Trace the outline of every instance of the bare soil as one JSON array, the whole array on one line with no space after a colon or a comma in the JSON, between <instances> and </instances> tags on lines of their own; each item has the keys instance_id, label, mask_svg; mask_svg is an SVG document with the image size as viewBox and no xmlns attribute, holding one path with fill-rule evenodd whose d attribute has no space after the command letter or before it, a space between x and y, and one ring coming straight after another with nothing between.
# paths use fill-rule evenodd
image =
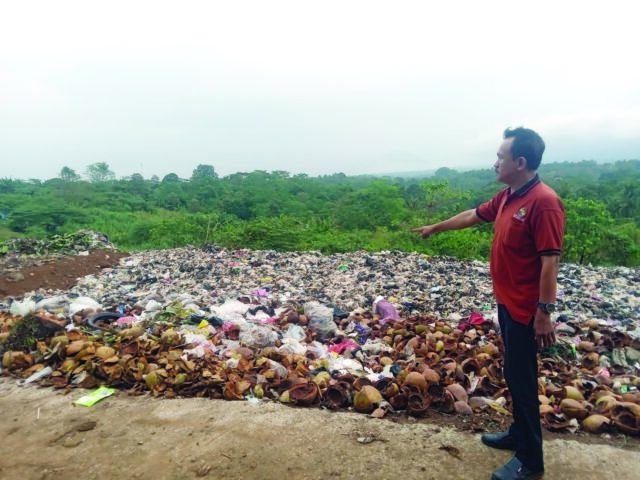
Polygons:
<instances>
[{"instance_id":1,"label":"bare soil","mask_svg":"<svg viewBox=\"0 0 640 480\"><path fill-rule=\"evenodd\" d=\"M310 479L341 478L446 480L490 478L492 471L510 459L511 453L491 449L480 444L480 435L433 423L431 418L404 422L373 419L361 414L289 407L271 402L258 404L202 399L159 400L148 397L128 397L121 392L89 408L72 404L86 391L75 390L65 396L56 390L30 385L18 387L13 379L5 377L0 380L0 436L3 440L0 455L0 478L33 480L74 479L193 479L202 477L224 479ZM553 435L545 441L546 478L569 480L602 479L637 479L640 451L637 445L626 446L623 438L612 438L606 443L583 444L582 437Z\"/></svg>"},{"instance_id":2,"label":"bare soil","mask_svg":"<svg viewBox=\"0 0 640 480\"><path fill-rule=\"evenodd\" d=\"M78 278L97 273L105 268L118 265L121 258L128 256L128 253L105 250L95 250L84 256L61 256L14 258L10 257L3 259L0 263L0 300L4 297L19 297L29 292L40 289L59 290L67 290L77 283Z\"/></svg>"},{"instance_id":3,"label":"bare soil","mask_svg":"<svg viewBox=\"0 0 640 480\"><path fill-rule=\"evenodd\" d=\"M271 402L256 404L203 399L160 400L149 397L129 397L121 391L90 408L75 406L73 402L88 392L79 388L69 392L30 385L19 387L12 376L0 377L0 479L185 479L196 478L251 479L398 478L431 480L491 478L491 472L510 459L512 453L489 449L480 443L481 431L504 429L509 423L509 417L492 412L475 415L469 418L431 413L429 417L418 420L402 415L377 419L351 412L334 412L311 408L294 408ZM557 434L545 431L546 479L581 480L606 478L620 480L639 478L640 440L619 435ZM7 266L0 277L0 297L17 296L36 289L68 289L82 276L116 264L125 253L97 251L87 256L52 259L40 264Z\"/></svg>"}]
</instances>

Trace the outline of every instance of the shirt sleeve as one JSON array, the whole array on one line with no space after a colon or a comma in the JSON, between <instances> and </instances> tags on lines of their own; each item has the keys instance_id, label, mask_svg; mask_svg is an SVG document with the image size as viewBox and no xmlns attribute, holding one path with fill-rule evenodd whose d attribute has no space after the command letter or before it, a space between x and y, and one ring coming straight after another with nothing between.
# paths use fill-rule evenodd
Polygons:
<instances>
[{"instance_id":1,"label":"shirt sleeve","mask_svg":"<svg viewBox=\"0 0 640 480\"><path fill-rule=\"evenodd\" d=\"M546 201L536 211L531 220L531 224L537 251L539 256L552 255L561 255L565 225L565 212L564 207L558 197L550 201Z\"/></svg>"},{"instance_id":2,"label":"shirt sleeve","mask_svg":"<svg viewBox=\"0 0 640 480\"><path fill-rule=\"evenodd\" d=\"M482 204L476 209L476 216L485 222L494 222L497 216L504 195L507 195L507 189L503 189L496 194L491 200Z\"/></svg>"}]
</instances>

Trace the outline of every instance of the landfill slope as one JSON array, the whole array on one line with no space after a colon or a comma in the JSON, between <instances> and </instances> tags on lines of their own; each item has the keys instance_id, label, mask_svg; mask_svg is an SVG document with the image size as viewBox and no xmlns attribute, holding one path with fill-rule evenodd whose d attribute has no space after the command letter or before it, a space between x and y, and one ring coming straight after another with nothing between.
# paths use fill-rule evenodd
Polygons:
<instances>
[{"instance_id":1,"label":"landfill slope","mask_svg":"<svg viewBox=\"0 0 640 480\"><path fill-rule=\"evenodd\" d=\"M487 408L468 416L446 414L434 409L413 416L388 414L382 421L361 414L286 406L273 401L232 402L206 399L157 400L143 396L128 399L122 392L87 409L72 403L87 391L79 388L89 378L86 371L55 378L59 390L17 385L15 376L0 376L0 434L16 440L0 459L0 479L8 472L21 472L20 478L111 478L115 475L131 474L133 478L192 478L210 475L220 478L354 478L391 478L401 471L406 478L468 478L490 472L509 458L506 452L494 452L480 445L478 435L483 430L498 430L508 424L509 415ZM372 316L375 301L383 297L402 319L417 315L456 327L476 315L486 319L486 330L490 330L495 312L487 263L396 252L366 253L325 256L315 252L295 253L219 249L211 247L135 253L127 257L105 252L100 263L89 254L55 260L25 269L18 263L0 277L0 282L15 287L22 278L34 279L27 289L13 291L12 298L0 296L0 310L15 312L37 304L82 326L92 308L122 309L129 321L149 322L178 310L194 313L194 317L248 325L241 333L264 328L293 330L287 308L302 311L315 301L349 315L335 325L350 341L364 344L364 331L351 328L361 319L376 327L385 318ZM562 265L559 281L559 335L575 340L583 323L616 334L628 341L638 338L639 280L638 269L610 269ZM616 478L631 478L632 465L638 461L638 440L613 429L601 435L586 434L570 425L565 434L545 430L548 478L592 478L604 468ZM226 355L236 354L230 332L212 323L204 347ZM38 453L45 445L57 449L51 460L44 461ZM625 380L638 374L632 360L624 364ZM203 392L226 397L228 384ZM154 386L154 395L188 391ZM116 463L108 459L120 446L125 453ZM132 393L144 394L145 380L142 376ZM406 365L408 341L401 339L399 345ZM353 344L346 341L325 343L330 348ZM66 283L53 283L51 279L66 276ZM369 331L365 333L378 343L382 340ZM204 353L191 348L194 357ZM183 333L198 328L190 324ZM79 428L94 421L93 428ZM223 343L208 342L213 336ZM26 459L17 461L19 451Z\"/></svg>"}]
</instances>

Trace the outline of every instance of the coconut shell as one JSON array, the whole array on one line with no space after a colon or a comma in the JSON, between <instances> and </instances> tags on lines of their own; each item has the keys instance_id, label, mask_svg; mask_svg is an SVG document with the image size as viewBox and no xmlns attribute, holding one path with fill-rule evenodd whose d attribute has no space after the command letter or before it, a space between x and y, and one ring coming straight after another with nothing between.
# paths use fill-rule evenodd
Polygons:
<instances>
[{"instance_id":1,"label":"coconut shell","mask_svg":"<svg viewBox=\"0 0 640 480\"><path fill-rule=\"evenodd\" d=\"M628 412L621 412L613 418L613 422L618 430L625 434L632 435L640 435L640 429L638 425L638 419L632 414Z\"/></svg>"},{"instance_id":2,"label":"coconut shell","mask_svg":"<svg viewBox=\"0 0 640 480\"><path fill-rule=\"evenodd\" d=\"M455 404L455 412L461 415L472 415L473 411L471 407L465 402L461 401L456 401Z\"/></svg>"},{"instance_id":3,"label":"coconut shell","mask_svg":"<svg viewBox=\"0 0 640 480\"><path fill-rule=\"evenodd\" d=\"M426 415L429 405L429 400L421 395L417 394L411 394L408 399L407 411L409 415L416 416L422 416Z\"/></svg>"},{"instance_id":4,"label":"coconut shell","mask_svg":"<svg viewBox=\"0 0 640 480\"><path fill-rule=\"evenodd\" d=\"M554 411L554 407L548 404L544 404L540 405L540 416L544 418L544 416L548 413L553 413Z\"/></svg>"},{"instance_id":5,"label":"coconut shell","mask_svg":"<svg viewBox=\"0 0 640 480\"><path fill-rule=\"evenodd\" d=\"M588 410L584 406L581 402L569 398L563 399L560 404L560 409L566 418L570 419L575 418L579 420L585 419L589 414Z\"/></svg>"},{"instance_id":6,"label":"coconut shell","mask_svg":"<svg viewBox=\"0 0 640 480\"><path fill-rule=\"evenodd\" d=\"M385 394L387 398L391 398L400 393L400 389L396 383L391 383L387 388L385 392Z\"/></svg>"},{"instance_id":7,"label":"coconut shell","mask_svg":"<svg viewBox=\"0 0 640 480\"><path fill-rule=\"evenodd\" d=\"M156 372L158 371L151 371L146 377L145 382L147 386L150 390L154 390L155 389L159 386L162 381L162 380L161 376Z\"/></svg>"},{"instance_id":8,"label":"coconut shell","mask_svg":"<svg viewBox=\"0 0 640 480\"><path fill-rule=\"evenodd\" d=\"M602 433L608 430L610 425L610 420L604 416L595 414L597 415L591 415L584 419L581 423L582 428L587 431L591 433L598 434Z\"/></svg>"},{"instance_id":9,"label":"coconut shell","mask_svg":"<svg viewBox=\"0 0 640 480\"><path fill-rule=\"evenodd\" d=\"M590 352L585 355L582 360L582 366L587 369L589 370L593 370L594 368L598 367L599 363L599 354L595 352Z\"/></svg>"},{"instance_id":10,"label":"coconut shell","mask_svg":"<svg viewBox=\"0 0 640 480\"><path fill-rule=\"evenodd\" d=\"M630 402L638 404L640 404L640 392L636 391L635 392L631 392L623 394L622 397L622 401L625 402Z\"/></svg>"},{"instance_id":11,"label":"coconut shell","mask_svg":"<svg viewBox=\"0 0 640 480\"><path fill-rule=\"evenodd\" d=\"M423 376L429 384L435 384L439 383L440 379L440 375L435 371L431 369L428 368L424 370L422 374Z\"/></svg>"},{"instance_id":12,"label":"coconut shell","mask_svg":"<svg viewBox=\"0 0 640 480\"><path fill-rule=\"evenodd\" d=\"M618 402L612 409L613 415L617 415L622 412L625 411L629 412L637 418L640 419L640 405L630 402Z\"/></svg>"},{"instance_id":13,"label":"coconut shell","mask_svg":"<svg viewBox=\"0 0 640 480\"><path fill-rule=\"evenodd\" d=\"M617 401L614 396L606 395L597 399L595 405L598 412L604 415L609 415L614 406L616 405Z\"/></svg>"},{"instance_id":14,"label":"coconut shell","mask_svg":"<svg viewBox=\"0 0 640 480\"><path fill-rule=\"evenodd\" d=\"M457 401L461 401L465 403L466 404L468 400L468 395L464 388L461 385L457 384L451 384L446 387L447 390L452 393L456 400Z\"/></svg>"},{"instance_id":15,"label":"coconut shell","mask_svg":"<svg viewBox=\"0 0 640 480\"><path fill-rule=\"evenodd\" d=\"M561 395L563 399L570 399L578 401L583 401L584 397L582 393L576 388L572 386L565 386L562 390L562 395Z\"/></svg>"},{"instance_id":16,"label":"coconut shell","mask_svg":"<svg viewBox=\"0 0 640 480\"><path fill-rule=\"evenodd\" d=\"M413 385L419 388L423 392L425 392L427 387L427 381L423 375L417 372L410 372L407 376L404 383Z\"/></svg>"},{"instance_id":17,"label":"coconut shell","mask_svg":"<svg viewBox=\"0 0 640 480\"><path fill-rule=\"evenodd\" d=\"M58 335L60 336L53 337L50 343L50 347L53 349L57 344L61 344L59 348L66 348L69 344L69 338L65 335Z\"/></svg>"},{"instance_id":18,"label":"coconut shell","mask_svg":"<svg viewBox=\"0 0 640 480\"><path fill-rule=\"evenodd\" d=\"M344 388L339 385L331 385L324 391L323 396L324 404L328 407L333 409L343 407L349 404L350 398L348 394Z\"/></svg>"},{"instance_id":19,"label":"coconut shell","mask_svg":"<svg viewBox=\"0 0 640 480\"><path fill-rule=\"evenodd\" d=\"M73 356L78 354L78 353L92 345L93 343L82 340L77 340L72 342L67 346L66 351L67 356Z\"/></svg>"},{"instance_id":20,"label":"coconut shell","mask_svg":"<svg viewBox=\"0 0 640 480\"><path fill-rule=\"evenodd\" d=\"M592 342L586 341L582 341L578 344L577 349L583 352L594 352L596 348L595 344Z\"/></svg>"},{"instance_id":21,"label":"coconut shell","mask_svg":"<svg viewBox=\"0 0 640 480\"><path fill-rule=\"evenodd\" d=\"M375 408L375 404L382 402L382 396L378 390L374 387L370 385L364 385L361 390L357 392L354 398L354 409L359 412L364 413L371 413Z\"/></svg>"},{"instance_id":22,"label":"coconut shell","mask_svg":"<svg viewBox=\"0 0 640 480\"><path fill-rule=\"evenodd\" d=\"M104 360L109 359L115 356L115 351L113 348L105 346L101 346L97 348L95 352L96 356Z\"/></svg>"},{"instance_id":23,"label":"coconut shell","mask_svg":"<svg viewBox=\"0 0 640 480\"><path fill-rule=\"evenodd\" d=\"M3 366L11 371L20 369L28 367L33 363L31 356L19 351L6 351L3 356Z\"/></svg>"},{"instance_id":24,"label":"coconut shell","mask_svg":"<svg viewBox=\"0 0 640 480\"><path fill-rule=\"evenodd\" d=\"M289 390L290 397L296 405L307 406L312 405L320 395L319 387L314 381L299 384L295 386Z\"/></svg>"}]
</instances>

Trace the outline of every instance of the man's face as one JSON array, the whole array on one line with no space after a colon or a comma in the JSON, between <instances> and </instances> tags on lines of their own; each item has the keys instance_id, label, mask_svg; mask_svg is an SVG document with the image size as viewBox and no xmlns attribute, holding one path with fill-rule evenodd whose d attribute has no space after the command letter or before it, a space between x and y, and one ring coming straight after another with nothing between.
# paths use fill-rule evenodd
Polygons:
<instances>
[{"instance_id":1,"label":"man's face","mask_svg":"<svg viewBox=\"0 0 640 480\"><path fill-rule=\"evenodd\" d=\"M511 150L511 146L513 142L514 138L507 138L501 144L497 153L497 159L494 165L496 176L496 180L502 183L509 185L515 180L518 175L518 167L519 163L512 158Z\"/></svg>"}]
</instances>

